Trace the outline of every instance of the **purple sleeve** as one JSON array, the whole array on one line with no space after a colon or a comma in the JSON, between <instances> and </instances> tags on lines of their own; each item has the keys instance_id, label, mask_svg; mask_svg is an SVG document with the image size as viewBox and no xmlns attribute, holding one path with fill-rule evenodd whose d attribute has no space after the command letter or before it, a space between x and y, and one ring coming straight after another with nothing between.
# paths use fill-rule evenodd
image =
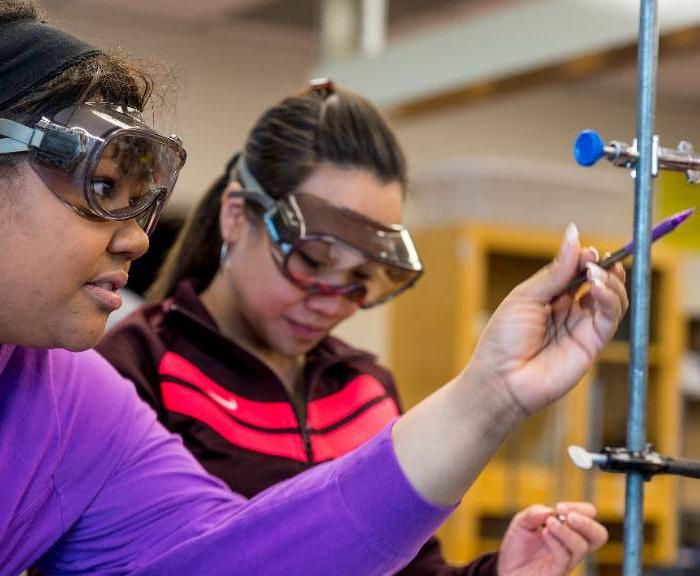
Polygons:
<instances>
[{"instance_id":1,"label":"purple sleeve","mask_svg":"<svg viewBox=\"0 0 700 576\"><path fill-rule=\"evenodd\" d=\"M147 406L138 399L130 382L121 378L97 353L79 353L70 394L57 389L57 410L61 418L63 462L55 480L67 532L42 559L41 568L60 573L126 571L143 574L367 574L390 574L406 564L452 510L433 506L418 495L405 478L394 455L389 427L361 448L343 458L318 467L274 487L248 501L232 493L223 483L207 475L176 438L165 431Z\"/></svg>"}]
</instances>

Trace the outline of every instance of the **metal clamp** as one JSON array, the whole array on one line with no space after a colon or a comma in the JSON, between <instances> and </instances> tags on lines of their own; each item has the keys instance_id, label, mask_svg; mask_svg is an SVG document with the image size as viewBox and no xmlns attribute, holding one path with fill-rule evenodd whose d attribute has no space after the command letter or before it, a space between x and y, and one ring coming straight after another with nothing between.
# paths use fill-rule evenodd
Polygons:
<instances>
[{"instance_id":1,"label":"metal clamp","mask_svg":"<svg viewBox=\"0 0 700 576\"><path fill-rule=\"evenodd\" d=\"M629 169L633 178L636 177L636 165L639 159L639 152L636 139L630 144L619 141L611 141L606 144L597 132L590 130L583 130L577 138L574 147L574 155L577 162L583 166L591 166L604 157L616 166ZM700 155L695 153L693 145L686 141L681 141L676 149L660 147L659 136L654 136L652 143L652 176L657 176L660 169L685 172L688 183L700 183Z\"/></svg>"},{"instance_id":2,"label":"metal clamp","mask_svg":"<svg viewBox=\"0 0 700 576\"><path fill-rule=\"evenodd\" d=\"M568 449L569 456L575 465L583 469L590 469L596 464L602 471L617 473L626 473L632 471L640 472L648 482L654 475L662 474L683 476L700 479L700 461L680 458L665 457L654 451L651 444L647 444L646 448L640 452L631 451L626 448L613 448L607 447L600 453L592 453L579 446L572 445Z\"/></svg>"}]
</instances>

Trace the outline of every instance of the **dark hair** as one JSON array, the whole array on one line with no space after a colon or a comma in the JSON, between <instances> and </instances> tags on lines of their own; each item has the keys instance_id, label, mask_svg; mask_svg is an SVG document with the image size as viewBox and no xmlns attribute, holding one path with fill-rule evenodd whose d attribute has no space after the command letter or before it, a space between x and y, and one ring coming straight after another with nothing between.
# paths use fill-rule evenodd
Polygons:
<instances>
[{"instance_id":1,"label":"dark hair","mask_svg":"<svg viewBox=\"0 0 700 576\"><path fill-rule=\"evenodd\" d=\"M40 17L39 12L34 4L26 0L3 0L0 4L0 24L3 24L23 20L36 20Z\"/></svg>"},{"instance_id":2,"label":"dark hair","mask_svg":"<svg viewBox=\"0 0 700 576\"><path fill-rule=\"evenodd\" d=\"M366 169L371 172L383 183L399 182L405 191L407 179L405 158L399 144L385 120L372 104L357 94L341 89L320 90L311 87L298 95L289 97L266 111L251 130L243 151L249 170L270 196L277 198L293 193L320 163L329 163L341 167ZM172 295L178 282L185 278L194 278L202 289L211 282L219 266L219 253L222 241L219 228L220 195L229 182L229 172L235 163L235 156L228 164L224 173L210 187L190 215L147 295L150 299L159 300Z\"/></svg>"},{"instance_id":3,"label":"dark hair","mask_svg":"<svg viewBox=\"0 0 700 576\"><path fill-rule=\"evenodd\" d=\"M42 115L49 116L81 99L98 99L143 110L152 92L153 82L150 75L138 64L121 55L99 53L80 60L49 79L26 95L12 102L0 111L1 116L29 125L38 121ZM0 24L28 20L39 20L40 14L31 0L1 0L0 5ZM0 169L11 169L23 155L18 154L0 155Z\"/></svg>"}]
</instances>

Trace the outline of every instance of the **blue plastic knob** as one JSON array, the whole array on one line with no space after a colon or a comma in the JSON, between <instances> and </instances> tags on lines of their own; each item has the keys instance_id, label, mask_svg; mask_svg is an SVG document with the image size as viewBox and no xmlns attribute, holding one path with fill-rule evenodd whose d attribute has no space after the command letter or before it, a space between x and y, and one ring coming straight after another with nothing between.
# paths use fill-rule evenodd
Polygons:
<instances>
[{"instance_id":1,"label":"blue plastic knob","mask_svg":"<svg viewBox=\"0 0 700 576\"><path fill-rule=\"evenodd\" d=\"M604 143L600 135L596 132L592 130L584 130L578 136L575 142L574 149L574 156L578 164L584 166L591 166L597 162L600 158L604 156Z\"/></svg>"}]
</instances>

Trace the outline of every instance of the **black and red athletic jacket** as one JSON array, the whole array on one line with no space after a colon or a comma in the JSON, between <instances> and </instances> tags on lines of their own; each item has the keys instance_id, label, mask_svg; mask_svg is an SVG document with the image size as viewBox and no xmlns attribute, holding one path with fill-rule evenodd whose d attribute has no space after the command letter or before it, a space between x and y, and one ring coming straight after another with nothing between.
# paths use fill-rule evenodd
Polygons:
<instances>
[{"instance_id":1,"label":"black and red athletic jacket","mask_svg":"<svg viewBox=\"0 0 700 576\"><path fill-rule=\"evenodd\" d=\"M371 438L399 414L400 404L391 374L378 365L372 355L355 349L333 337L326 337L308 354L305 367L305 418L298 414L282 382L264 363L222 335L196 294L194 282L186 281L178 286L174 297L136 311L107 334L97 348L124 376L134 381L140 395L157 411L159 418L169 430L182 436L184 444L210 473L221 478L235 491L248 497L320 463L339 457ZM487 555L464 567L449 567L442 558L438 542L433 538L401 573L407 575L496 575L496 555Z\"/></svg>"}]
</instances>

